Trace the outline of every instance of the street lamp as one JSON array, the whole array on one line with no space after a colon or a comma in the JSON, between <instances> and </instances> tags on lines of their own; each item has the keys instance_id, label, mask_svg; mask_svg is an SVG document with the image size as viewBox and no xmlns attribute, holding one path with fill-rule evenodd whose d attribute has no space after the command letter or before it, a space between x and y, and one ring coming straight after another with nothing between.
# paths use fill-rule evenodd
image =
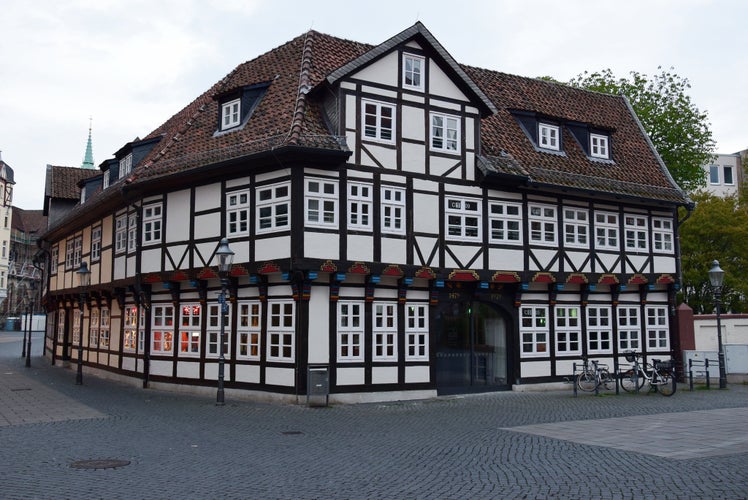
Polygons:
<instances>
[{"instance_id":1,"label":"street lamp","mask_svg":"<svg viewBox=\"0 0 748 500\"><path fill-rule=\"evenodd\" d=\"M80 296L79 301L80 312L79 331L79 338L76 381L76 385L82 385L82 381L83 335L83 326L84 306L91 277L91 273L87 266L86 262L82 260L80 268L76 272L79 278L79 292Z\"/></svg>"},{"instance_id":2,"label":"street lamp","mask_svg":"<svg viewBox=\"0 0 748 500\"><path fill-rule=\"evenodd\" d=\"M219 297L219 301L221 306L220 313L220 334L219 351L218 384L216 406L224 406L224 366L225 360L224 356L225 334L225 317L228 311L227 296L228 274L232 264L234 256L234 252L230 249L227 238L222 238L215 253L218 258L219 275L221 283L221 293Z\"/></svg>"},{"instance_id":3,"label":"street lamp","mask_svg":"<svg viewBox=\"0 0 748 500\"><path fill-rule=\"evenodd\" d=\"M23 332L22 349L21 357L24 358L26 357L27 333L29 320L28 313L28 294L24 293L22 297L23 305L27 312L26 321L20 325Z\"/></svg>"},{"instance_id":4,"label":"street lamp","mask_svg":"<svg viewBox=\"0 0 748 500\"><path fill-rule=\"evenodd\" d=\"M27 296L25 300L27 304L27 314L28 332L25 367L31 367L31 341L33 316L35 297L35 282L32 280L27 290Z\"/></svg>"},{"instance_id":5,"label":"street lamp","mask_svg":"<svg viewBox=\"0 0 748 500\"><path fill-rule=\"evenodd\" d=\"M716 311L717 323L718 352L719 374L719 389L726 389L726 374L724 349L722 337L721 322L721 296L725 273L720 267L718 260L713 260L712 267L708 272L711 285L714 292L715 307Z\"/></svg>"}]
</instances>

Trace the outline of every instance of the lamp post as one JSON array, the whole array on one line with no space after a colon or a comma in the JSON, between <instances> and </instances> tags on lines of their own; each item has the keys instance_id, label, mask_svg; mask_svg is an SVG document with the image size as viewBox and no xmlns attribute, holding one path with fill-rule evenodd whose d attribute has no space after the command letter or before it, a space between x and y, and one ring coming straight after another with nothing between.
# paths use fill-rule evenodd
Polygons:
<instances>
[{"instance_id":1,"label":"lamp post","mask_svg":"<svg viewBox=\"0 0 748 500\"><path fill-rule=\"evenodd\" d=\"M82 366L83 348L82 344L83 340L83 327L84 305L86 299L88 288L90 284L91 273L87 266L86 262L82 260L80 268L76 272L79 278L79 305L80 309L79 332L79 337L76 381L76 385L82 385Z\"/></svg>"},{"instance_id":2,"label":"lamp post","mask_svg":"<svg viewBox=\"0 0 748 500\"><path fill-rule=\"evenodd\" d=\"M234 253L229 247L227 238L222 238L215 253L218 258L219 275L221 283L221 293L219 297L220 307L220 329L219 352L218 379L218 384L216 406L224 406L224 369L225 359L224 355L225 335L225 317L228 311L227 297L228 275L230 269L233 261Z\"/></svg>"},{"instance_id":3,"label":"lamp post","mask_svg":"<svg viewBox=\"0 0 748 500\"><path fill-rule=\"evenodd\" d=\"M711 268L708 273L711 285L713 289L714 295L717 323L718 354L719 374L719 389L726 389L726 374L724 348L722 339L721 320L721 296L725 273L720 267L718 261L714 260Z\"/></svg>"},{"instance_id":4,"label":"lamp post","mask_svg":"<svg viewBox=\"0 0 748 500\"><path fill-rule=\"evenodd\" d=\"M29 288L27 290L27 296L26 300L27 304L27 314L28 332L25 367L31 367L31 341L33 316L35 297L35 282L31 281Z\"/></svg>"},{"instance_id":5,"label":"lamp post","mask_svg":"<svg viewBox=\"0 0 748 500\"><path fill-rule=\"evenodd\" d=\"M26 321L21 324L21 328L23 332L22 346L22 350L21 357L25 358L26 356L27 334L29 318L27 313ZM24 292L24 294L22 298L23 304L28 314L28 294Z\"/></svg>"}]
</instances>

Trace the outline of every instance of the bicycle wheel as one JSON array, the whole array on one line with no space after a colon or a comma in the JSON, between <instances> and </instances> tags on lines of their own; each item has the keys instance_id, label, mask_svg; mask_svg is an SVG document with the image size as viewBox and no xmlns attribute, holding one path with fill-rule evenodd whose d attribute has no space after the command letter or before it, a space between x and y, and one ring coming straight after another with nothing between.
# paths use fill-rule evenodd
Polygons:
<instances>
[{"instance_id":1,"label":"bicycle wheel","mask_svg":"<svg viewBox=\"0 0 748 500\"><path fill-rule=\"evenodd\" d=\"M597 386L597 381L595 376L593 372L587 371L582 371L577 377L576 383L579 389L586 392L590 392L594 391Z\"/></svg>"},{"instance_id":2,"label":"bicycle wheel","mask_svg":"<svg viewBox=\"0 0 748 500\"><path fill-rule=\"evenodd\" d=\"M632 369L625 371L620 374L620 384L623 389L627 392L635 392L643 387L644 383L644 377L640 374L636 377L636 372Z\"/></svg>"},{"instance_id":3,"label":"bicycle wheel","mask_svg":"<svg viewBox=\"0 0 748 500\"><path fill-rule=\"evenodd\" d=\"M610 389L614 387L614 381L608 370L604 368L599 370L600 384L606 389Z\"/></svg>"},{"instance_id":4,"label":"bicycle wheel","mask_svg":"<svg viewBox=\"0 0 748 500\"><path fill-rule=\"evenodd\" d=\"M672 396L676 391L677 383L676 379L669 371L663 370L661 371L657 371L657 382L654 384L658 392L664 396Z\"/></svg>"}]
</instances>

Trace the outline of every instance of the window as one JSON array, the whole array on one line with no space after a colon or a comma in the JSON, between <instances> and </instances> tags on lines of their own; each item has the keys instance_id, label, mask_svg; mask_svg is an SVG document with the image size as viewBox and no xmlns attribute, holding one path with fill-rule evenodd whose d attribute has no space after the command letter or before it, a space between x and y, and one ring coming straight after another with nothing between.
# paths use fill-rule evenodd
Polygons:
<instances>
[{"instance_id":1,"label":"window","mask_svg":"<svg viewBox=\"0 0 748 500\"><path fill-rule=\"evenodd\" d=\"M295 332L294 309L295 303L291 301L287 302L269 302L268 334L269 341L268 350L268 361L293 361L295 345Z\"/></svg>"},{"instance_id":2,"label":"window","mask_svg":"<svg viewBox=\"0 0 748 500\"><path fill-rule=\"evenodd\" d=\"M521 244L522 240L521 225L521 206L518 204L498 202L492 202L489 206L490 239L494 242L498 242L516 244Z\"/></svg>"},{"instance_id":3,"label":"window","mask_svg":"<svg viewBox=\"0 0 748 500\"><path fill-rule=\"evenodd\" d=\"M595 212L595 236L596 248L602 249L619 250L618 233L619 229L618 222L618 214L606 212Z\"/></svg>"},{"instance_id":4,"label":"window","mask_svg":"<svg viewBox=\"0 0 748 500\"><path fill-rule=\"evenodd\" d=\"M337 329L338 347L337 359L342 362L357 361L363 360L364 316L364 302L344 302L342 301L338 303L338 325Z\"/></svg>"},{"instance_id":5,"label":"window","mask_svg":"<svg viewBox=\"0 0 748 500\"><path fill-rule=\"evenodd\" d=\"M471 200L455 198L447 198L446 203L446 221L447 225L446 232L448 238L456 240L479 240L481 237L481 206L479 202L475 200Z\"/></svg>"},{"instance_id":6,"label":"window","mask_svg":"<svg viewBox=\"0 0 748 500\"><path fill-rule=\"evenodd\" d=\"M308 226L333 227L337 227L337 205L338 201L337 192L337 182L318 180L320 179L308 179L306 182L305 203L306 207L306 222Z\"/></svg>"},{"instance_id":7,"label":"window","mask_svg":"<svg viewBox=\"0 0 748 500\"><path fill-rule=\"evenodd\" d=\"M225 103L221 106L222 124L221 129L223 130L235 127L240 124L240 99L236 99Z\"/></svg>"},{"instance_id":8,"label":"window","mask_svg":"<svg viewBox=\"0 0 748 500\"><path fill-rule=\"evenodd\" d=\"M555 311L555 322L556 350L558 355L569 355L581 353L581 344L580 340L581 334L580 309L579 306L556 306Z\"/></svg>"},{"instance_id":9,"label":"window","mask_svg":"<svg viewBox=\"0 0 748 500\"><path fill-rule=\"evenodd\" d=\"M588 306L587 311L587 345L589 354L603 354L612 352L612 331L611 310L609 307L597 306Z\"/></svg>"},{"instance_id":10,"label":"window","mask_svg":"<svg viewBox=\"0 0 748 500\"><path fill-rule=\"evenodd\" d=\"M723 167L723 172L724 184L727 185L732 185L734 184L733 175L733 168L727 165Z\"/></svg>"},{"instance_id":11,"label":"window","mask_svg":"<svg viewBox=\"0 0 748 500\"><path fill-rule=\"evenodd\" d=\"M395 106L371 101L363 101L363 106L364 110L363 117L364 122L363 127L364 137L386 142L393 142L393 132L395 112Z\"/></svg>"},{"instance_id":12,"label":"window","mask_svg":"<svg viewBox=\"0 0 748 500\"><path fill-rule=\"evenodd\" d=\"M648 231L647 222L647 218L643 216L625 215L624 219L625 241L626 249L634 251L647 251L648 249L647 237Z\"/></svg>"},{"instance_id":13,"label":"window","mask_svg":"<svg viewBox=\"0 0 748 500\"><path fill-rule=\"evenodd\" d=\"M381 194L381 205L382 233L399 234L405 234L405 190L401 188L387 187L382 187Z\"/></svg>"},{"instance_id":14,"label":"window","mask_svg":"<svg viewBox=\"0 0 748 500\"><path fill-rule=\"evenodd\" d=\"M238 344L237 355L239 358L260 359L261 312L261 306L260 302L254 301L252 302L240 302L238 305L238 328L237 326Z\"/></svg>"},{"instance_id":15,"label":"window","mask_svg":"<svg viewBox=\"0 0 748 500\"><path fill-rule=\"evenodd\" d=\"M59 245L55 245L51 247L50 264L50 275L57 275L57 270L59 259Z\"/></svg>"},{"instance_id":16,"label":"window","mask_svg":"<svg viewBox=\"0 0 748 500\"><path fill-rule=\"evenodd\" d=\"M521 324L520 328L522 347L521 357L546 356L548 351L547 345L549 332L547 319L548 313L547 307L539 306L523 306L521 309Z\"/></svg>"},{"instance_id":17,"label":"window","mask_svg":"<svg viewBox=\"0 0 748 500\"><path fill-rule=\"evenodd\" d=\"M715 185L720 183L719 169L719 165L710 165L709 170L710 185L711 184L715 184Z\"/></svg>"},{"instance_id":18,"label":"window","mask_svg":"<svg viewBox=\"0 0 748 500\"><path fill-rule=\"evenodd\" d=\"M102 228L101 226L97 226L92 229L91 240L91 247L90 254L92 263L100 260L101 248Z\"/></svg>"},{"instance_id":19,"label":"window","mask_svg":"<svg viewBox=\"0 0 748 500\"><path fill-rule=\"evenodd\" d=\"M588 213L586 210L567 208L563 208L564 220L564 241L566 246L570 247L587 248L589 243L588 236Z\"/></svg>"},{"instance_id":20,"label":"window","mask_svg":"<svg viewBox=\"0 0 748 500\"><path fill-rule=\"evenodd\" d=\"M426 304L416 304L408 303L405 308L406 312L405 330L406 342L406 355L405 357L407 361L427 361L429 358L428 344L429 340L428 307Z\"/></svg>"},{"instance_id":21,"label":"window","mask_svg":"<svg viewBox=\"0 0 748 500\"><path fill-rule=\"evenodd\" d=\"M143 245L160 243L162 238L162 204L156 204L143 207Z\"/></svg>"},{"instance_id":22,"label":"window","mask_svg":"<svg viewBox=\"0 0 748 500\"><path fill-rule=\"evenodd\" d=\"M259 188L257 192L257 233L266 233L288 228L290 224L289 218L290 214L289 208L290 204L290 183L285 183Z\"/></svg>"},{"instance_id":23,"label":"window","mask_svg":"<svg viewBox=\"0 0 748 500\"><path fill-rule=\"evenodd\" d=\"M458 118L451 116L442 114L432 113L431 118L431 149L440 151L455 152L459 150L459 144L460 140L459 133L460 128Z\"/></svg>"},{"instance_id":24,"label":"window","mask_svg":"<svg viewBox=\"0 0 748 500\"><path fill-rule=\"evenodd\" d=\"M106 170L103 174L103 189L107 189L109 187L110 183L110 170Z\"/></svg>"},{"instance_id":25,"label":"window","mask_svg":"<svg viewBox=\"0 0 748 500\"><path fill-rule=\"evenodd\" d=\"M348 183L348 228L353 229L369 231L372 229L371 213L372 205L372 188L370 184L360 183Z\"/></svg>"},{"instance_id":26,"label":"window","mask_svg":"<svg viewBox=\"0 0 748 500\"><path fill-rule=\"evenodd\" d=\"M152 309L151 334L152 338L152 352L155 354L165 354L173 352L173 319L174 317L173 306L167 305L154 305Z\"/></svg>"},{"instance_id":27,"label":"window","mask_svg":"<svg viewBox=\"0 0 748 500\"><path fill-rule=\"evenodd\" d=\"M530 205L529 209L530 241L537 244L554 246L557 244L556 227L557 222L556 217L556 207L540 205Z\"/></svg>"},{"instance_id":28,"label":"window","mask_svg":"<svg viewBox=\"0 0 748 500\"><path fill-rule=\"evenodd\" d=\"M209 304L207 307L208 311L208 322L206 331L207 337L207 355L211 357L219 357L219 352L218 347L221 342L220 338L221 318L221 311L222 307L220 303L218 304ZM227 306L225 316L225 320L223 346L223 352L225 357L229 356L228 341L231 330L231 308L227 300Z\"/></svg>"},{"instance_id":29,"label":"window","mask_svg":"<svg viewBox=\"0 0 748 500\"><path fill-rule=\"evenodd\" d=\"M82 308L75 311L73 315L72 340L72 344L79 345L81 341L81 326L83 313Z\"/></svg>"},{"instance_id":30,"label":"window","mask_svg":"<svg viewBox=\"0 0 748 500\"><path fill-rule=\"evenodd\" d=\"M104 307L101 308L100 323L100 339L99 341L100 347L109 347L110 331L110 313L109 308Z\"/></svg>"},{"instance_id":31,"label":"window","mask_svg":"<svg viewBox=\"0 0 748 500\"><path fill-rule=\"evenodd\" d=\"M652 218L652 226L653 246L655 251L669 252L673 252L673 223L671 219L661 218Z\"/></svg>"},{"instance_id":32,"label":"window","mask_svg":"<svg viewBox=\"0 0 748 500\"><path fill-rule=\"evenodd\" d=\"M372 357L374 361L392 361L397 360L397 333L398 329L397 318L397 303L381 303L375 302L373 305L373 353Z\"/></svg>"},{"instance_id":33,"label":"window","mask_svg":"<svg viewBox=\"0 0 748 500\"><path fill-rule=\"evenodd\" d=\"M145 321L145 310L141 308L138 315L138 306L132 305L126 307L124 311L124 340L123 344L124 350L133 352L137 350L142 352L143 348L143 341Z\"/></svg>"},{"instance_id":34,"label":"window","mask_svg":"<svg viewBox=\"0 0 748 500\"><path fill-rule=\"evenodd\" d=\"M425 58L406 53L403 56L403 85L404 87L416 90L424 90L424 78Z\"/></svg>"},{"instance_id":35,"label":"window","mask_svg":"<svg viewBox=\"0 0 748 500\"><path fill-rule=\"evenodd\" d=\"M115 253L121 253L126 250L127 240L127 218L126 214L116 218L115 225Z\"/></svg>"},{"instance_id":36,"label":"window","mask_svg":"<svg viewBox=\"0 0 748 500\"><path fill-rule=\"evenodd\" d=\"M590 152L592 157L605 159L609 159L609 154L608 137L603 135L595 134L590 134Z\"/></svg>"},{"instance_id":37,"label":"window","mask_svg":"<svg viewBox=\"0 0 748 500\"><path fill-rule=\"evenodd\" d=\"M539 123L538 143L540 148L558 151L560 150L559 134L560 130L558 126L552 125L545 123Z\"/></svg>"},{"instance_id":38,"label":"window","mask_svg":"<svg viewBox=\"0 0 748 500\"><path fill-rule=\"evenodd\" d=\"M100 320L99 317L99 308L93 308L90 313L89 324L89 347L98 347L99 343L99 332L100 334L99 325Z\"/></svg>"},{"instance_id":39,"label":"window","mask_svg":"<svg viewBox=\"0 0 748 500\"><path fill-rule=\"evenodd\" d=\"M82 247L82 235L75 238L68 240L66 244L66 269L72 269L80 267L81 263Z\"/></svg>"},{"instance_id":40,"label":"window","mask_svg":"<svg viewBox=\"0 0 748 500\"><path fill-rule=\"evenodd\" d=\"M64 341L64 337L66 322L66 311L63 309L59 309L58 312L57 335L57 340L58 344L62 344Z\"/></svg>"},{"instance_id":41,"label":"window","mask_svg":"<svg viewBox=\"0 0 748 500\"><path fill-rule=\"evenodd\" d=\"M135 213L129 215L128 220L127 245L128 253L131 253L135 251L137 246L137 219ZM160 234L160 224L159 226L159 236Z\"/></svg>"},{"instance_id":42,"label":"window","mask_svg":"<svg viewBox=\"0 0 748 500\"><path fill-rule=\"evenodd\" d=\"M201 319L201 304L183 304L181 307L179 337L179 351L181 355L199 355L200 351Z\"/></svg>"},{"instance_id":43,"label":"window","mask_svg":"<svg viewBox=\"0 0 748 500\"><path fill-rule=\"evenodd\" d=\"M619 352L636 351L640 351L640 333L639 306L619 306L617 311L618 319L618 334Z\"/></svg>"},{"instance_id":44,"label":"window","mask_svg":"<svg viewBox=\"0 0 748 500\"><path fill-rule=\"evenodd\" d=\"M132 163L133 157L131 153L119 160L119 179L123 178L130 174L132 169Z\"/></svg>"},{"instance_id":45,"label":"window","mask_svg":"<svg viewBox=\"0 0 748 500\"><path fill-rule=\"evenodd\" d=\"M648 306L646 309L646 329L647 347L649 351L669 351L669 337L668 314L666 306Z\"/></svg>"},{"instance_id":46,"label":"window","mask_svg":"<svg viewBox=\"0 0 748 500\"><path fill-rule=\"evenodd\" d=\"M227 223L226 234L229 236L245 236L249 234L249 224L248 220L250 211L249 194L247 189L242 191L232 192L227 194L226 205L227 203Z\"/></svg>"}]
</instances>

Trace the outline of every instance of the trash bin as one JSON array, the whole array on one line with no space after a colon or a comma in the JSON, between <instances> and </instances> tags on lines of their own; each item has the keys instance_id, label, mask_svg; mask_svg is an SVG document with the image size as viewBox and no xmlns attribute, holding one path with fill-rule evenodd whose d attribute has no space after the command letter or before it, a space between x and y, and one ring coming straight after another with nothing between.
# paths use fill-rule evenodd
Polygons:
<instances>
[{"instance_id":1,"label":"trash bin","mask_svg":"<svg viewBox=\"0 0 748 500\"><path fill-rule=\"evenodd\" d=\"M20 331L21 321L21 319L16 317L9 317L7 318L6 319L5 326L5 330L8 331Z\"/></svg>"},{"instance_id":2,"label":"trash bin","mask_svg":"<svg viewBox=\"0 0 748 500\"><path fill-rule=\"evenodd\" d=\"M311 407L324 407L328 405L329 395L329 367L326 365L309 366L308 370L307 387L307 405Z\"/></svg>"}]
</instances>

